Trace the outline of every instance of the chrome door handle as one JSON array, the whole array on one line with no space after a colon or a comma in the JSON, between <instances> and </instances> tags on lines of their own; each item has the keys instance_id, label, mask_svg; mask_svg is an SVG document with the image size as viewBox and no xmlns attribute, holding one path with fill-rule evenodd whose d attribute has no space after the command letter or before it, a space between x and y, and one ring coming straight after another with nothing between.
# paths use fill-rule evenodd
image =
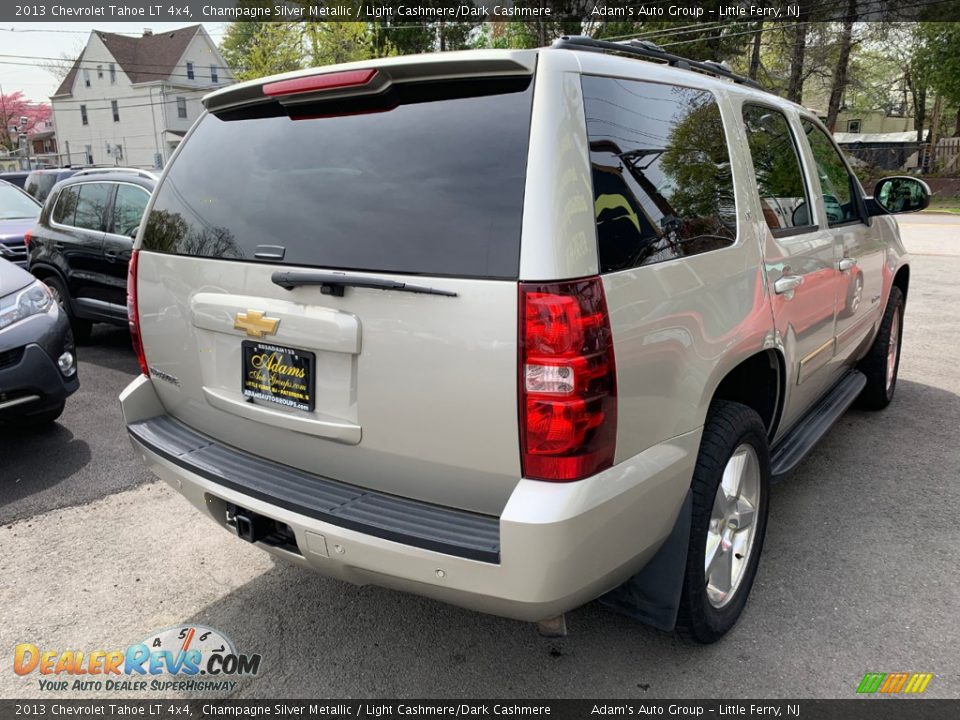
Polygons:
<instances>
[{"instance_id":1,"label":"chrome door handle","mask_svg":"<svg viewBox=\"0 0 960 720\"><path fill-rule=\"evenodd\" d=\"M857 262L856 258L844 257L839 262L838 267L840 271L846 271L851 269L857 265Z\"/></svg>"},{"instance_id":2,"label":"chrome door handle","mask_svg":"<svg viewBox=\"0 0 960 720\"><path fill-rule=\"evenodd\" d=\"M776 294L785 294L790 293L802 284L803 280L802 276L794 275L785 275L776 280L774 284L774 290Z\"/></svg>"}]
</instances>

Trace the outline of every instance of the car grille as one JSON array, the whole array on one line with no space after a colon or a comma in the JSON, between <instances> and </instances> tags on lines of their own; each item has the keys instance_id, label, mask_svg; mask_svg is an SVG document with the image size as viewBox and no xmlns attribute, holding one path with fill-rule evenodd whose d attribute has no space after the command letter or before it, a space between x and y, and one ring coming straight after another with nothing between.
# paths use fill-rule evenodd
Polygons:
<instances>
[{"instance_id":1,"label":"car grille","mask_svg":"<svg viewBox=\"0 0 960 720\"><path fill-rule=\"evenodd\" d=\"M25 244L22 240L18 240L0 244L0 256L9 261L21 266L26 266L28 252Z\"/></svg>"},{"instance_id":2,"label":"car grille","mask_svg":"<svg viewBox=\"0 0 960 720\"><path fill-rule=\"evenodd\" d=\"M0 352L0 369L3 369L19 363L24 353L24 348L21 347L11 350Z\"/></svg>"}]
</instances>

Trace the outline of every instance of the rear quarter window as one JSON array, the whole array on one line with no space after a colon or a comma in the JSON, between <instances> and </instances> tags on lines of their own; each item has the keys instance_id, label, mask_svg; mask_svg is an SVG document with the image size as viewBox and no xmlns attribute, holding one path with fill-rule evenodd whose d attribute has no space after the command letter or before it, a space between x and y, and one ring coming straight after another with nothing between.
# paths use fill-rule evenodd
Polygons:
<instances>
[{"instance_id":1,"label":"rear quarter window","mask_svg":"<svg viewBox=\"0 0 960 720\"><path fill-rule=\"evenodd\" d=\"M260 246L283 246L283 264L341 269L486 278L518 277L521 219L532 96L531 78L397 86L376 103L300 106L288 111L275 102L230 116L206 115L195 129L159 187L146 224L142 248L152 251L253 262Z\"/></svg>"},{"instance_id":2,"label":"rear quarter window","mask_svg":"<svg viewBox=\"0 0 960 720\"><path fill-rule=\"evenodd\" d=\"M730 161L723 124L716 100L709 91L665 84L583 75L582 82L592 172L600 272L612 272L706 252L732 245L736 236L736 214Z\"/></svg>"}]
</instances>

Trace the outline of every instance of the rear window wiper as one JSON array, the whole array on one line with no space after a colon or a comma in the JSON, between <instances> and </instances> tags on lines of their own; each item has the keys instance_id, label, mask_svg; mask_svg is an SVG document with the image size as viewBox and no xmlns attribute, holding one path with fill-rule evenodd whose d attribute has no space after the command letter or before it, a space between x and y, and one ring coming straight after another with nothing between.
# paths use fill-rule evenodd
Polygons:
<instances>
[{"instance_id":1,"label":"rear window wiper","mask_svg":"<svg viewBox=\"0 0 960 720\"><path fill-rule=\"evenodd\" d=\"M342 297L346 287L353 287L400 291L421 294L428 294L452 297L459 296L456 292L396 281L387 278L355 277L348 277L340 274L317 272L289 272L277 271L272 274L271 279L273 283L288 290L301 286L318 285L321 289L321 294Z\"/></svg>"}]
</instances>

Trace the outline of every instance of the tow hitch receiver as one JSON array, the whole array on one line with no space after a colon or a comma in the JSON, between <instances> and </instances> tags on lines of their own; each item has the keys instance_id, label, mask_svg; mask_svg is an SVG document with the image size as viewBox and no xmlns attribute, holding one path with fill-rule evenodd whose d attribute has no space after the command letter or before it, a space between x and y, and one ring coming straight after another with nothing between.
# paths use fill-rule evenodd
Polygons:
<instances>
[{"instance_id":1,"label":"tow hitch receiver","mask_svg":"<svg viewBox=\"0 0 960 720\"><path fill-rule=\"evenodd\" d=\"M254 543L267 537L273 529L274 522L270 519L236 506L230 505L227 509L227 523L233 525L238 536L247 542Z\"/></svg>"}]
</instances>

